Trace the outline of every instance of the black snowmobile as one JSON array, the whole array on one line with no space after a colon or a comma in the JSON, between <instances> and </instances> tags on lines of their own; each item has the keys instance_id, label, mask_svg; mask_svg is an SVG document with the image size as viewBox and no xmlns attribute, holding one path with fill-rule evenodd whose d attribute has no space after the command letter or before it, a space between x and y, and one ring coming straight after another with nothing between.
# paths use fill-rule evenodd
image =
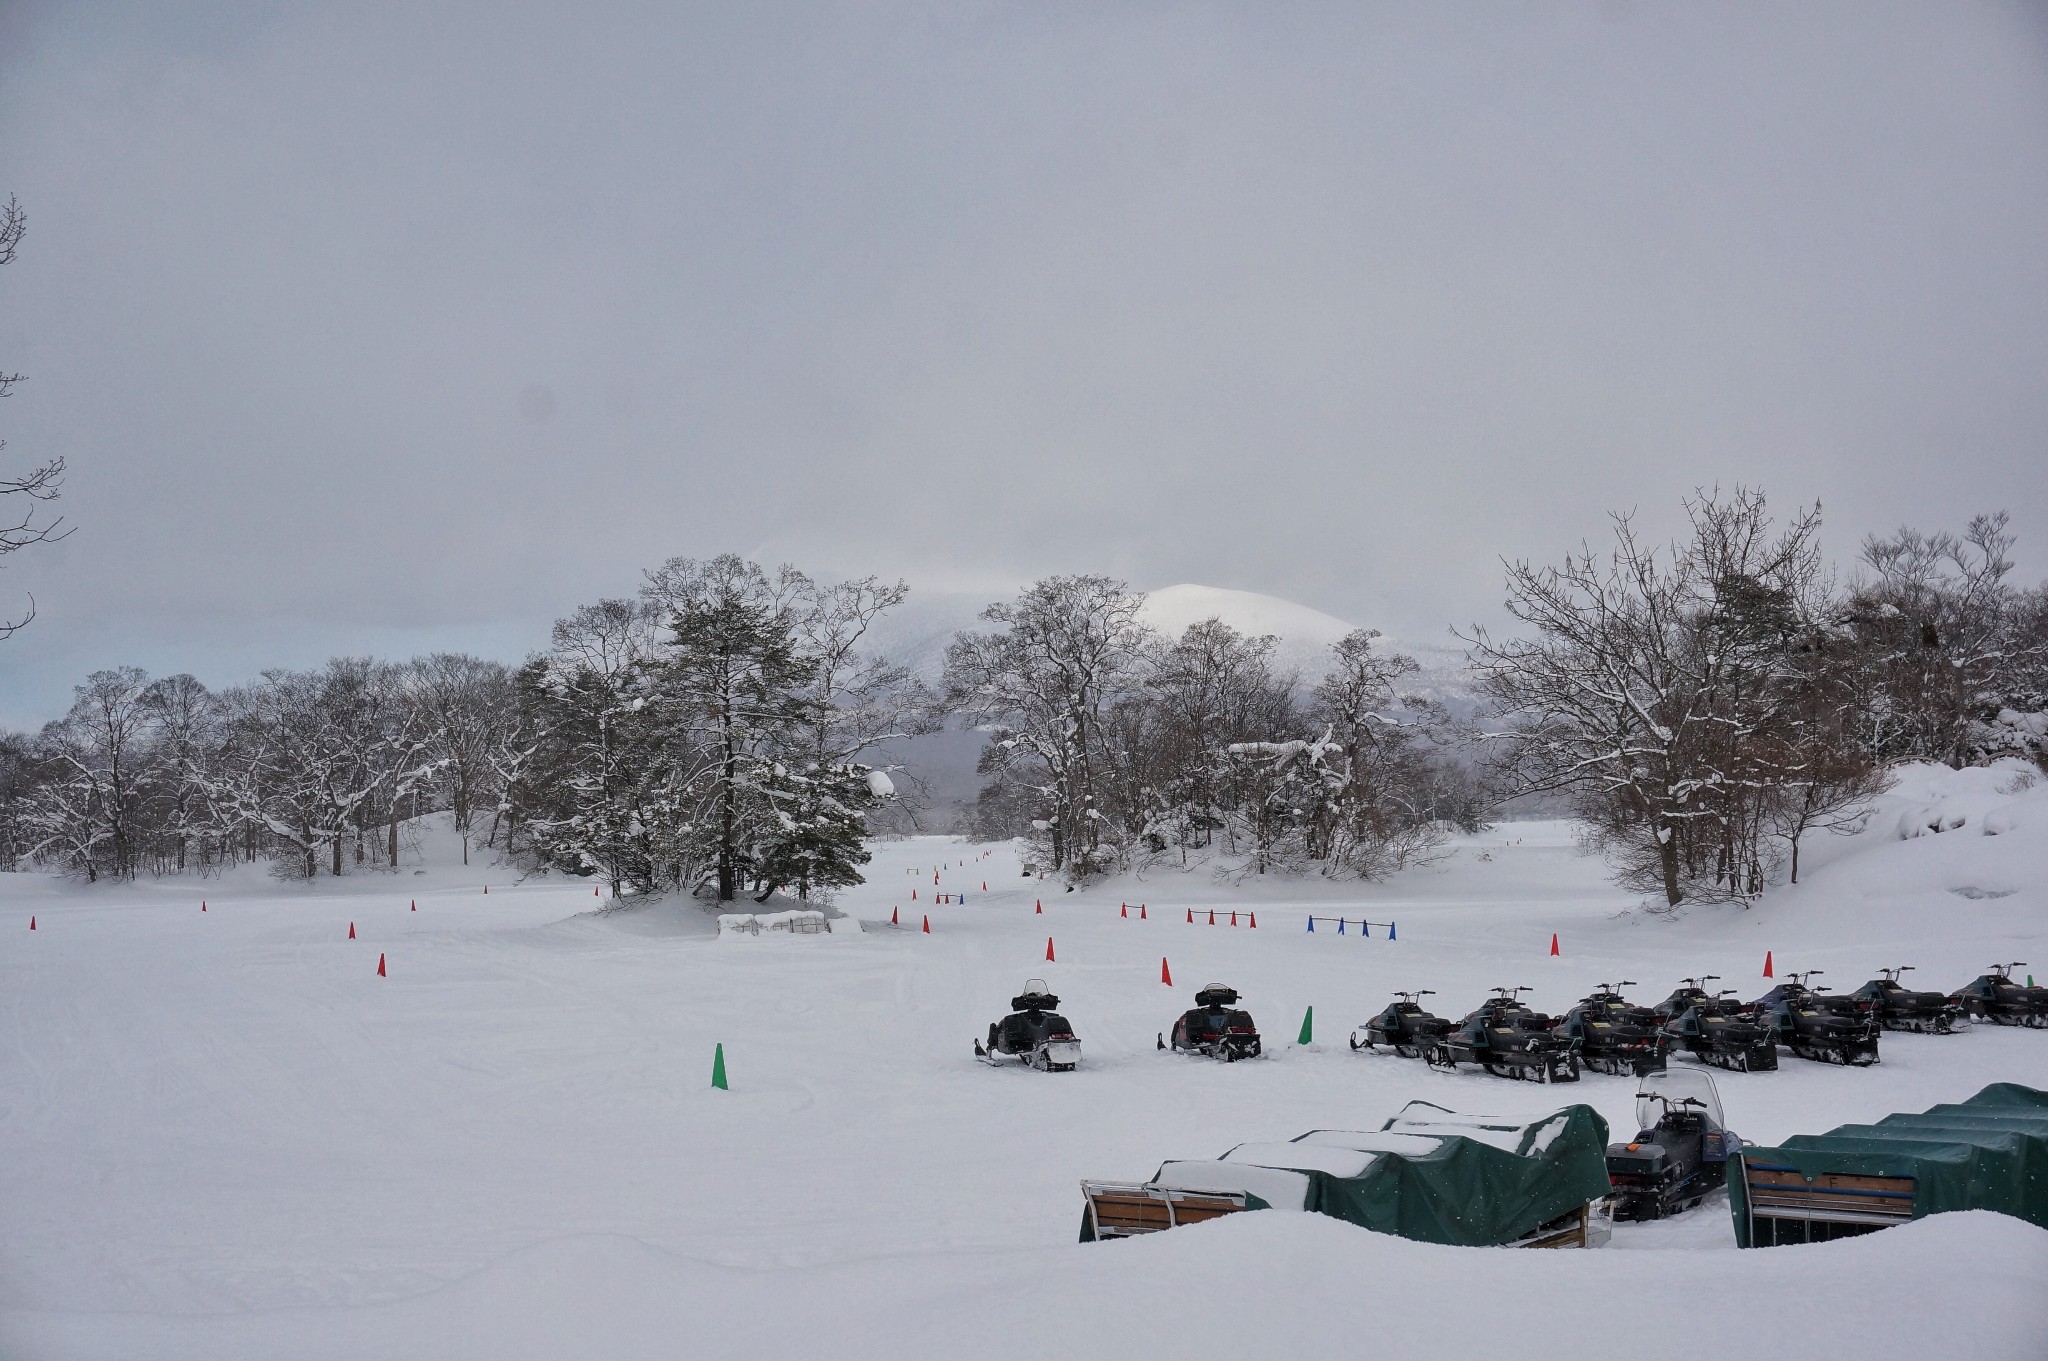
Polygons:
<instances>
[{"instance_id":1,"label":"black snowmobile","mask_svg":"<svg viewBox=\"0 0 2048 1361\"><path fill-rule=\"evenodd\" d=\"M1080 1046L1069 1023L1052 1009L1059 1005L1059 997L1050 994L1043 979L1029 979L1022 993L1010 1000L1013 1013L990 1026L986 1049L978 1040L975 1044L976 1058L998 1066L1006 1055L1015 1057L1041 1071L1072 1071L1080 1062Z\"/></svg>"},{"instance_id":2,"label":"black snowmobile","mask_svg":"<svg viewBox=\"0 0 2048 1361\"><path fill-rule=\"evenodd\" d=\"M1638 1076L1664 1068L1669 1041L1661 1027L1660 1019L1653 1009L1629 1004L1623 996L1604 982L1567 1013L1557 1031L1578 1042L1580 1062L1596 1071L1622 1076ZM1633 980L1622 980L1621 986L1633 986Z\"/></svg>"},{"instance_id":3,"label":"black snowmobile","mask_svg":"<svg viewBox=\"0 0 2048 1361\"><path fill-rule=\"evenodd\" d=\"M1746 1010L1729 992L1716 996L1704 990L1703 983L1718 980L1718 976L1682 979L1682 986L1655 1008L1673 1048L1683 1049L1704 1062L1733 1071L1772 1071L1778 1067L1777 1045L1770 1026Z\"/></svg>"},{"instance_id":4,"label":"black snowmobile","mask_svg":"<svg viewBox=\"0 0 2048 1361\"><path fill-rule=\"evenodd\" d=\"M2048 1028L2048 988L2015 983L2011 971L2027 966L2025 961L2015 961L2008 964L1991 966L1987 973L1951 995L1971 1018L1987 1020L1996 1025Z\"/></svg>"},{"instance_id":5,"label":"black snowmobile","mask_svg":"<svg viewBox=\"0 0 2048 1361\"><path fill-rule=\"evenodd\" d=\"M1807 981L1821 970L1788 975L1788 981L1772 989L1752 1005L1773 1027L1775 1041L1791 1049L1794 1055L1808 1060L1865 1067L1879 1062L1878 1020L1864 1012L1852 997L1841 995L1829 997L1808 986Z\"/></svg>"},{"instance_id":6,"label":"black snowmobile","mask_svg":"<svg viewBox=\"0 0 2048 1361\"><path fill-rule=\"evenodd\" d=\"M1576 1041L1555 1032L1556 1019L1527 1008L1517 997L1528 988L1496 988L1496 996L1425 1047L1424 1057L1431 1066L1454 1070L1459 1063L1475 1063L1494 1076L1541 1082L1577 1081L1581 1074Z\"/></svg>"},{"instance_id":7,"label":"black snowmobile","mask_svg":"<svg viewBox=\"0 0 2048 1361\"><path fill-rule=\"evenodd\" d=\"M1697 1206L1709 1193L1725 1184L1728 1157L1743 1145L1739 1137L1725 1127L1721 1105L1711 1077L1696 1068L1646 1074L1639 1087L1636 1101L1637 1135L1629 1142L1607 1146L1606 1162L1612 1188L1607 1201L1615 1221L1652 1220L1667 1217Z\"/></svg>"},{"instance_id":8,"label":"black snowmobile","mask_svg":"<svg viewBox=\"0 0 2048 1361\"><path fill-rule=\"evenodd\" d=\"M1901 974L1912 970L1914 966L1880 969L1881 978L1871 980L1851 995L1867 1015L1875 1016L1883 1029L1947 1035L1967 1022L1962 1006L1939 992L1909 990L1901 983Z\"/></svg>"},{"instance_id":9,"label":"black snowmobile","mask_svg":"<svg viewBox=\"0 0 2048 1361\"><path fill-rule=\"evenodd\" d=\"M1196 1007L1183 1013L1172 1030L1171 1048L1177 1051L1201 1054L1228 1062L1258 1056L1261 1052L1261 1042L1253 1020L1247 1012L1234 1009L1240 995L1233 988L1213 983L1196 994ZM1169 1048L1167 1037L1163 1034L1158 1037L1158 1048Z\"/></svg>"},{"instance_id":10,"label":"black snowmobile","mask_svg":"<svg viewBox=\"0 0 2048 1361\"><path fill-rule=\"evenodd\" d=\"M1423 1057L1428 1047L1449 1032L1454 1022L1426 1012L1418 1000L1423 996L1434 995L1432 990L1396 993L1397 999L1364 1026L1355 1029L1349 1041L1353 1051L1387 1046L1400 1056L1411 1058Z\"/></svg>"}]
</instances>

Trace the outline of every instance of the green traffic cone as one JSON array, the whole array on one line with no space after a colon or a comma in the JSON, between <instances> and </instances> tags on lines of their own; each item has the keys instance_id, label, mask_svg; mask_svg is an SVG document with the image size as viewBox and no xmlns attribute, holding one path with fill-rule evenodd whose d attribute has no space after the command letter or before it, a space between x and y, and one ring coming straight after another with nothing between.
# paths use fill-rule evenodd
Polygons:
<instances>
[{"instance_id":1,"label":"green traffic cone","mask_svg":"<svg viewBox=\"0 0 2048 1361\"><path fill-rule=\"evenodd\" d=\"M1309 1045L1312 1040L1313 1016L1313 1006L1309 1005L1305 1012L1297 1043L1301 1045Z\"/></svg>"},{"instance_id":2,"label":"green traffic cone","mask_svg":"<svg viewBox=\"0 0 2048 1361\"><path fill-rule=\"evenodd\" d=\"M722 1043L718 1043L715 1050L711 1084L713 1088L721 1090L729 1090Z\"/></svg>"}]
</instances>

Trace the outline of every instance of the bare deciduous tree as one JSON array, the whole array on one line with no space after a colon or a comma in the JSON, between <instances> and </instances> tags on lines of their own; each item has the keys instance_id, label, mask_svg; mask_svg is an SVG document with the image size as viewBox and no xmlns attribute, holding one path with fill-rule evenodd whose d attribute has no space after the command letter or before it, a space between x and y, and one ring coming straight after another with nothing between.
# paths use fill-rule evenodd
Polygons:
<instances>
[{"instance_id":1,"label":"bare deciduous tree","mask_svg":"<svg viewBox=\"0 0 2048 1361\"><path fill-rule=\"evenodd\" d=\"M17 476L0 475L0 558L37 544L52 542L68 533L61 519L44 519L43 506L59 497L65 466L63 458L53 458ZM12 196L0 210L0 267L12 262L26 228L26 215ZM33 619L36 607L31 596L26 614L15 620L0 619L0 640L9 637ZM21 374L0 370L0 397L5 397L25 377Z\"/></svg>"}]
</instances>

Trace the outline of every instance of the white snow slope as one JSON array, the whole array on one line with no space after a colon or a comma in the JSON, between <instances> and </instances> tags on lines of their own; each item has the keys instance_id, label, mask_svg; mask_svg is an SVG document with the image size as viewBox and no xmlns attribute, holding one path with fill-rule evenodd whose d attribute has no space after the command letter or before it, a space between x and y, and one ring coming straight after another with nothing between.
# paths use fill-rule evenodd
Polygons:
<instances>
[{"instance_id":1,"label":"white snow slope","mask_svg":"<svg viewBox=\"0 0 2048 1361\"><path fill-rule=\"evenodd\" d=\"M844 896L867 933L718 941L710 914L671 903L600 915L587 884L513 881L481 866L290 887L248 878L85 888L30 875L0 876L0 1358L44 1358L1011 1357L1584 1357L1588 1348L1680 1346L1706 1355L1825 1346L1991 1359L2048 1355L2048 1231L1991 1213L1942 1216L1837 1245L1734 1252L1724 1200L1589 1253L1450 1249L1403 1242L1312 1215L1261 1212L1124 1244L1076 1245L1081 1176L1146 1176L1161 1162L1324 1127L1371 1128L1416 1096L1470 1112L1529 1114L1584 1100L1624 1128L1633 1084L1606 1076L1548 1089L1348 1051L1344 1036L1396 987L1435 987L1442 1010L1462 1013L1495 984L1532 984L1535 1004L1557 1012L1597 982L1627 977L1653 1002L1682 976L1712 971L1755 996L1763 954L1852 988L1881 965L1915 962L1922 986L1955 987L1991 962L2048 956L2048 784L2014 794L2013 768L1908 772L1863 833L1812 847L1805 880L1752 910L1699 910L1671 922L1632 912L1559 823L1504 824L1437 864L1372 887L1286 880L1238 888L1179 873L1061 895L1020 877L1014 854L935 838L878 844L869 884ZM2048 1034L1983 1027L1948 1038L1886 1034L1880 1066L1850 1072L1787 1058L1776 1074L1715 1074L1733 1127L1758 1142L1966 1097L1993 1080L2048 1087ZM1082 1070L1059 1076L975 1064L969 1047L1027 975L1047 977L1085 1043ZM1269 1058L1230 1067L1155 1053L1153 1036L1212 978L1240 987L1268 1037ZM1310 909L1399 922L1399 939L1302 931ZM1209 905L1251 912L1259 927L1207 926ZM708 1087L715 1042L724 1042L732 1090ZM967 902L932 906L934 865ZM1313 1003L1317 1044L1291 1042Z\"/></svg>"}]
</instances>

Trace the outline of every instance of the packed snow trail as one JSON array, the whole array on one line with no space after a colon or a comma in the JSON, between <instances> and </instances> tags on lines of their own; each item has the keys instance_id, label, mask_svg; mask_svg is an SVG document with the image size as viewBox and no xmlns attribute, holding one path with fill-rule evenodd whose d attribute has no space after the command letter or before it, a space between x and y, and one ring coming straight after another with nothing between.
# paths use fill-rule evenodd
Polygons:
<instances>
[{"instance_id":1,"label":"packed snow trail","mask_svg":"<svg viewBox=\"0 0 2048 1361\"><path fill-rule=\"evenodd\" d=\"M1410 1099L1520 1116L1586 1100L1625 1131L1633 1082L1592 1074L1574 1086L1538 1087L1347 1050L1345 1037L1397 988L1433 987L1439 1012L1460 1015L1496 985L1533 985L1532 1004L1556 1014L1598 982L1630 978L1644 1002L1703 971L1754 997L1765 951L1846 991L1888 964L1915 963L1920 986L1954 988L1994 960L2048 959L2048 802L1997 803L2014 830L1900 838L1891 824L1969 783L1903 789L1866 833L1813 846L1806 882L1751 911L1709 908L1669 922L1632 911L1561 824L1505 824L1384 885L1285 879L1236 887L1173 872L1066 893L1022 874L1015 853L936 838L877 843L867 884L841 897L865 933L719 941L711 914L676 902L605 911L587 885L428 861L426 873L282 887L261 876L85 888L30 875L0 876L0 1197L0 1357L788 1355L806 1341L852 1356L1108 1354L1225 1340L1240 1354L1332 1355L1335 1337L1486 1341L1540 1358L1618 1319L1597 1281L1638 1280L1646 1314L1737 1337L1701 1300L1735 1299L1776 1346L1982 1334L1982 1357L2048 1321L2048 1233L1987 1215L1933 1221L1827 1249L1734 1253L1723 1199L1668 1224L1619 1228L1615 1245L1661 1252L1490 1256L1495 1313L1459 1306L1470 1258L1303 1217L1264 1214L1133 1244L1076 1246L1081 1176L1146 1176L1161 1162L1320 1127L1372 1128ZM1992 1080L2048 1087L2048 1034L1983 1026L1954 1037L1885 1034L1879 1067L1849 1071L1787 1058L1776 1074L1716 1074L1733 1128L1760 1142L1968 1096ZM976 1064L971 1044L1029 976L1046 978L1083 1043L1082 1069L1062 1076ZM1268 1057L1231 1066L1154 1051L1154 1039L1209 981L1238 987L1267 1040ZM1399 922L1399 940L1303 931L1309 911ZM1206 925L1208 905L1258 912L1259 928ZM1813 1310L1814 1298L1900 1301L1896 1309ZM713 1047L724 1043L732 1090L710 1088ZM1317 1043L1291 1043L1312 1003Z\"/></svg>"}]
</instances>

